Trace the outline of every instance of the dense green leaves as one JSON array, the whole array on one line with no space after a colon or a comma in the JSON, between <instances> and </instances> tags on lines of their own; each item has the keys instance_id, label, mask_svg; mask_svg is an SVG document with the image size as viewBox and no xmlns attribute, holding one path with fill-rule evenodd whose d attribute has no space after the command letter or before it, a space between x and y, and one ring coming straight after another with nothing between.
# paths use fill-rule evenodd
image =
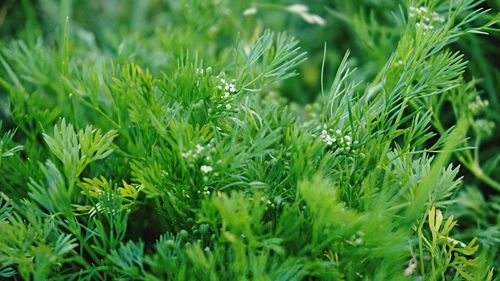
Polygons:
<instances>
[{"instance_id":1,"label":"dense green leaves","mask_svg":"<svg viewBox=\"0 0 500 281\"><path fill-rule=\"evenodd\" d=\"M94 129L90 126L76 133L72 124L66 124L65 119L62 119L59 125L54 126L53 136L44 134L44 139L52 153L62 162L65 175L68 182L72 185L73 181L78 177L89 164L97 160L104 159L112 153L111 145L113 140L116 136L116 131L110 131L103 135L99 129Z\"/></svg>"},{"instance_id":2,"label":"dense green leaves","mask_svg":"<svg viewBox=\"0 0 500 281\"><path fill-rule=\"evenodd\" d=\"M500 157L494 155L482 163L480 145L494 133L488 101L479 96L483 81L469 77L467 68L483 55L467 56L455 46L492 29L500 17L481 8L478 1L402 1L397 7L392 1L338 1L327 8L331 17L322 17L323 4L254 3L250 8L245 1L150 1L60 2L22 2L29 25L0 43L0 116L4 125L0 130L0 278L38 280L493 280L500 241L498 194L484 195L477 187L467 188L468 183L483 183L487 191L498 188L495 172ZM305 107L282 97L310 91L318 98ZM352 53L322 44L338 32L352 48ZM290 19L288 32L272 32L273 18ZM82 11L99 11L98 20L86 21ZM37 19L32 11L42 11L49 17Z\"/></svg>"}]
</instances>

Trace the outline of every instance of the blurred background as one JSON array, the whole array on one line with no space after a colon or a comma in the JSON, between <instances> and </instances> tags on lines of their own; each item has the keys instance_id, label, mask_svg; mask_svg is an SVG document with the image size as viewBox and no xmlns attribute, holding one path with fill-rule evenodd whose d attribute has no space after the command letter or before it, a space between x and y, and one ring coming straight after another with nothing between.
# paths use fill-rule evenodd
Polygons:
<instances>
[{"instance_id":1,"label":"blurred background","mask_svg":"<svg viewBox=\"0 0 500 281\"><path fill-rule=\"evenodd\" d=\"M131 61L149 69L154 73L167 72L177 66L176 59L189 50L203 60L203 65L221 68L228 67L228 59L231 55L231 47L237 44L252 44L264 30L286 31L299 39L300 45L308 54L308 60L300 66L299 75L278 86L277 92L292 103L301 106L312 103L320 92L323 57L324 61L324 86L328 87L344 54L350 50L350 65L357 68L355 79L366 86L384 65L397 44L402 24L396 20L394 13L403 13L407 10L405 2L390 0L312 0L303 2L280 0L273 1L197 0L92 0L85 1L25 0L2 0L0 6L0 48L20 39L30 47L43 42L57 49L68 20L74 59L80 57L93 60L98 64L104 60L110 60L123 65ZM483 169L496 183L500 182L500 131L498 126L500 119L500 51L500 32L493 32L489 35L469 35L453 45L452 49L461 51L470 62L465 76L468 81L475 79L482 98L488 100L490 105L484 117L497 125L489 138L484 139L481 148L481 157L484 161ZM482 236L488 247L500 248L500 195L492 186L480 181L465 169L461 169L465 184L452 211L458 216L465 237ZM483 8L492 10L491 15L500 11L500 0L489 0L482 3ZM6 92L3 87L0 91L0 104L3 109L8 105ZM8 118L2 117L9 128Z\"/></svg>"}]
</instances>

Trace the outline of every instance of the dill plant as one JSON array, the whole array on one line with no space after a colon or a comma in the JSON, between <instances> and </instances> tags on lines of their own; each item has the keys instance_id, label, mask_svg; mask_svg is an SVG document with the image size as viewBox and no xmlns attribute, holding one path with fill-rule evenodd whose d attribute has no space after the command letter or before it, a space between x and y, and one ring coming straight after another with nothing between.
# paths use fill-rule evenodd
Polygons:
<instances>
[{"instance_id":1,"label":"dill plant","mask_svg":"<svg viewBox=\"0 0 500 281\"><path fill-rule=\"evenodd\" d=\"M305 63L307 55L291 31L284 33L249 27L248 18L264 11L290 14L312 25L325 26L328 20L303 5L259 4L249 7L242 2L232 6L226 1L168 1L172 19L161 18L169 32L152 31L139 23L147 17L145 2L130 4L137 13L123 32L134 32L122 40L95 28L100 44L67 16L73 5L91 9L85 4L49 1L40 7L23 2L28 24L20 38L1 41L2 135L0 142L0 278L38 280L493 280L498 250L498 225L485 225L490 237L470 228L458 228L454 214L466 218L472 214L463 203L488 204L476 188L456 195L464 186L461 166L494 191L499 187L488 165L480 164L479 145L493 132L492 123L483 115L488 105L476 88L481 82L466 76L467 60L453 46L469 35L493 31L500 17L480 7L476 0L455 1L408 1L392 8L395 25L382 46L371 45L380 60L376 67L357 69L350 53L344 54L334 75L326 69L332 46L323 48L319 94L314 102L306 106L292 104L277 93L293 78L295 82L303 77L295 70ZM59 11L58 33L49 35L34 13L39 8L50 14ZM352 24L361 37L371 37L361 14ZM110 25L121 26L117 14L109 13ZM341 13L328 9L332 17L344 17ZM233 15L220 20L212 15Z\"/></svg>"}]
</instances>

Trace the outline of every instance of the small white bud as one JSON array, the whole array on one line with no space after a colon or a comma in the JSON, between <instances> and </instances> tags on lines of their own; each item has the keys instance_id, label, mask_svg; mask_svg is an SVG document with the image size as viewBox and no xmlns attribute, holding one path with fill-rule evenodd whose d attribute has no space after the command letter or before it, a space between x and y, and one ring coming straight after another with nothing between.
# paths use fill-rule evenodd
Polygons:
<instances>
[{"instance_id":1,"label":"small white bud","mask_svg":"<svg viewBox=\"0 0 500 281\"><path fill-rule=\"evenodd\" d=\"M251 7L243 11L243 15L246 16L248 16L253 15L257 13L257 8L255 7Z\"/></svg>"},{"instance_id":2,"label":"small white bud","mask_svg":"<svg viewBox=\"0 0 500 281\"><path fill-rule=\"evenodd\" d=\"M290 12L300 14L309 12L308 11L308 6L301 4L295 4L288 6L286 9Z\"/></svg>"}]
</instances>

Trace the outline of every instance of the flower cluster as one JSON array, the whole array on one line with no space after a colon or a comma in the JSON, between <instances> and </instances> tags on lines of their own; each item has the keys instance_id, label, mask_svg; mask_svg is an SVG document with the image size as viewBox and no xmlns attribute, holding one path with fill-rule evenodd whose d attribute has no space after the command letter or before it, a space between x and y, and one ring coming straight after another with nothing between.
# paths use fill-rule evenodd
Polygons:
<instances>
[{"instance_id":1,"label":"flower cluster","mask_svg":"<svg viewBox=\"0 0 500 281\"><path fill-rule=\"evenodd\" d=\"M221 160L214 161L212 157L216 150L214 146L214 139L211 139L206 145L196 144L190 149L186 151L181 153L181 155L185 160L191 170L195 173L201 176L205 186L195 192L199 195L210 195L214 190L213 186L210 186L210 182L214 180L219 177L219 173L216 170L216 165L221 163ZM184 196L189 197L189 193Z\"/></svg>"},{"instance_id":2,"label":"flower cluster","mask_svg":"<svg viewBox=\"0 0 500 281\"><path fill-rule=\"evenodd\" d=\"M203 194L207 195L207 196L211 194L211 191L209 190L213 189L208 187L208 186L205 186L203 189ZM199 194L201 194L201 191L199 190L196 192Z\"/></svg>"},{"instance_id":3,"label":"flower cluster","mask_svg":"<svg viewBox=\"0 0 500 281\"><path fill-rule=\"evenodd\" d=\"M334 130L336 131L330 130L330 132L324 128L321 133L320 137L328 146L337 145L341 147L338 149L345 149L349 151L353 143L352 138L350 135L344 135L340 129Z\"/></svg>"},{"instance_id":4,"label":"flower cluster","mask_svg":"<svg viewBox=\"0 0 500 281\"><path fill-rule=\"evenodd\" d=\"M335 154L342 154L351 160L354 157L359 157L364 158L366 155L357 148L359 143L357 140L353 140L353 137L349 134L339 129L334 130L332 129L327 129L324 125L319 136L320 140L325 144L327 148ZM312 137L316 137L319 135L313 134Z\"/></svg>"},{"instance_id":5,"label":"flower cluster","mask_svg":"<svg viewBox=\"0 0 500 281\"><path fill-rule=\"evenodd\" d=\"M231 102L233 98L234 94L236 94L238 91L235 84L235 79L228 81L223 77L222 78L220 75L216 78L218 79L218 83L216 87L217 93L220 97L220 101L221 101L217 106L218 109L224 106L226 110L231 110L232 108Z\"/></svg>"},{"instance_id":6,"label":"flower cluster","mask_svg":"<svg viewBox=\"0 0 500 281\"><path fill-rule=\"evenodd\" d=\"M468 107L472 114L475 115L480 112L487 108L489 105L489 101L487 100L483 100L478 96L477 95L475 101L471 102Z\"/></svg>"},{"instance_id":7,"label":"flower cluster","mask_svg":"<svg viewBox=\"0 0 500 281\"><path fill-rule=\"evenodd\" d=\"M226 80L225 73L220 73L218 76L212 75L213 70L211 66L206 68L196 68L196 73L195 73L197 77L195 81L196 86L200 86L201 81L204 81L208 79L213 86L215 83L215 94L212 101L215 103L214 108L208 108L208 113L212 113L215 108L215 111L224 110L232 110L232 103L234 95L238 93L236 86L236 79ZM204 80L201 78L205 78Z\"/></svg>"},{"instance_id":8,"label":"flower cluster","mask_svg":"<svg viewBox=\"0 0 500 281\"><path fill-rule=\"evenodd\" d=\"M199 167L199 171L206 175L212 173L214 169L213 169L212 165L210 165L212 161L212 157L210 155L210 151L216 150L215 149L210 141L206 146L199 144L195 144L194 148L190 149L185 152L181 153L182 157L186 159L190 168L194 168L197 166L196 163L203 163ZM204 180L206 181L209 179L204 176Z\"/></svg>"},{"instance_id":9,"label":"flower cluster","mask_svg":"<svg viewBox=\"0 0 500 281\"><path fill-rule=\"evenodd\" d=\"M436 12L432 12L426 7L418 7L410 6L409 8L410 14L409 12L410 17L415 18L417 19L416 26L418 28L422 28L425 30L430 30L434 29L434 25L439 23L443 23L445 22L445 18L437 13Z\"/></svg>"},{"instance_id":10,"label":"flower cluster","mask_svg":"<svg viewBox=\"0 0 500 281\"><path fill-rule=\"evenodd\" d=\"M495 127L495 123L489 120L485 119L478 119L473 122L472 126L476 134L479 138L488 137L492 135Z\"/></svg>"},{"instance_id":11,"label":"flower cluster","mask_svg":"<svg viewBox=\"0 0 500 281\"><path fill-rule=\"evenodd\" d=\"M205 147L199 144L197 144L196 143L195 148L193 151L192 149L187 151L183 153L182 154L183 158L191 158L189 157L195 158L195 159L199 157L205 149Z\"/></svg>"},{"instance_id":12,"label":"flower cluster","mask_svg":"<svg viewBox=\"0 0 500 281\"><path fill-rule=\"evenodd\" d=\"M203 172L205 174L209 173L213 171L213 167L209 165L202 165L200 168L201 172Z\"/></svg>"},{"instance_id":13,"label":"flower cluster","mask_svg":"<svg viewBox=\"0 0 500 281\"><path fill-rule=\"evenodd\" d=\"M233 79L232 78L231 83L227 82L222 76L220 79L220 83L215 87L219 90L223 90L224 91L224 95L223 98L227 98L232 93L236 93L237 91L234 82L236 81Z\"/></svg>"}]
</instances>

